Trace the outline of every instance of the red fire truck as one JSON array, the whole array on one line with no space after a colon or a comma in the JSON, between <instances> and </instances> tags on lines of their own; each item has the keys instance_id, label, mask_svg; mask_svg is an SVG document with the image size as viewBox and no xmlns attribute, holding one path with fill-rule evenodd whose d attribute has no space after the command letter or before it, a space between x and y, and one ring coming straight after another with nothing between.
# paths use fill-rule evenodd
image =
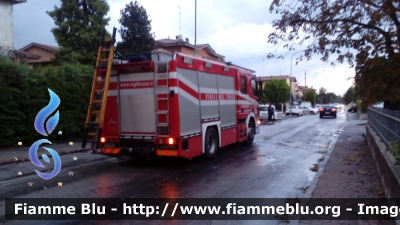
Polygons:
<instances>
[{"instance_id":1,"label":"red fire truck","mask_svg":"<svg viewBox=\"0 0 400 225\"><path fill-rule=\"evenodd\" d=\"M126 61L104 60L112 69L98 67L94 78L92 95L88 114L87 127L94 124L98 127L93 134L96 148L104 154L125 154L143 156L151 155L190 158L202 155L208 158L213 158L219 148L236 143L242 143L252 144L255 134L259 132L258 120L257 83L252 72L243 68L180 53L152 52L147 59L144 55ZM96 102L103 105L97 111L93 108L96 103L95 96L102 93L106 96ZM96 122L91 123L89 117L99 111Z\"/></svg>"}]
</instances>

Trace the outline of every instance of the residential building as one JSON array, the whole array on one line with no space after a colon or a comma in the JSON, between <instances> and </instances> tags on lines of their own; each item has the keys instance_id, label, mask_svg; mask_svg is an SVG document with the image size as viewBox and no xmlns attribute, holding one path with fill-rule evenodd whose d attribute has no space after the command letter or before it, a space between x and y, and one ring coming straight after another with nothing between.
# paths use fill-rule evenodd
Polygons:
<instances>
[{"instance_id":1,"label":"residential building","mask_svg":"<svg viewBox=\"0 0 400 225\"><path fill-rule=\"evenodd\" d=\"M284 80L285 80L289 87L291 86L291 95L292 101L296 101L297 98L298 100L297 94L298 96L297 87L297 80L295 77L291 77L288 75L278 75L274 76L259 76L258 79L263 83L263 87L266 81L267 82L273 79Z\"/></svg>"},{"instance_id":2,"label":"residential building","mask_svg":"<svg viewBox=\"0 0 400 225\"><path fill-rule=\"evenodd\" d=\"M297 86L298 96L303 100L307 100L305 99L306 93L307 92L311 90L312 90L316 91L312 88L314 87L303 86L299 85ZM309 100L308 100L306 101L311 101Z\"/></svg>"},{"instance_id":3,"label":"residential building","mask_svg":"<svg viewBox=\"0 0 400 225\"><path fill-rule=\"evenodd\" d=\"M55 46L51 46L37 43L32 43L24 47L19 50L14 50L9 52L8 57L13 60L17 62L23 62L27 64L32 68L36 68L37 66L50 64L53 58L54 60L55 56L55 52L59 49Z\"/></svg>"},{"instance_id":4,"label":"residential building","mask_svg":"<svg viewBox=\"0 0 400 225\"><path fill-rule=\"evenodd\" d=\"M194 55L195 53L195 49L197 49L197 55L206 59L212 60L214 61L225 62L225 56L218 54L213 50L209 44L199 44L195 45L190 43L188 38L184 39L183 41L181 34L174 39L163 39L157 40L155 41L157 50L172 52L178 52L190 55Z\"/></svg>"},{"instance_id":5,"label":"residential building","mask_svg":"<svg viewBox=\"0 0 400 225\"><path fill-rule=\"evenodd\" d=\"M24 54L25 58L26 61L28 65L33 65L37 64L44 65L50 63L55 57L55 53L58 49L58 47L36 43L32 43L22 48L18 51L17 52L21 54Z\"/></svg>"}]
</instances>

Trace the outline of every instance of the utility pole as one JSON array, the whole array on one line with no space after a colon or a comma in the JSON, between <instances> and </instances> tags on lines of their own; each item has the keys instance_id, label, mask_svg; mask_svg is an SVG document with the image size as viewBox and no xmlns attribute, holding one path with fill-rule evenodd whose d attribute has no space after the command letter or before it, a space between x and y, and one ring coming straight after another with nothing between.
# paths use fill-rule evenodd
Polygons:
<instances>
[{"instance_id":1,"label":"utility pole","mask_svg":"<svg viewBox=\"0 0 400 225\"><path fill-rule=\"evenodd\" d=\"M306 80L306 70L305 73L305 88L307 91L306 87L307 89ZM304 102L306 99L306 97L304 93ZM305 93L306 93L306 92L305 91Z\"/></svg>"},{"instance_id":2,"label":"utility pole","mask_svg":"<svg viewBox=\"0 0 400 225\"><path fill-rule=\"evenodd\" d=\"M289 101L289 111L290 115L292 115L291 111L292 99L292 95L291 97L292 91L292 84L291 80L292 76L292 62L294 55L296 55L298 53L306 51L304 50L296 52L292 55L291 60L290 74L289 78L290 82L290 86Z\"/></svg>"},{"instance_id":3,"label":"utility pole","mask_svg":"<svg viewBox=\"0 0 400 225\"><path fill-rule=\"evenodd\" d=\"M305 86L307 86L306 83L306 70L305 73Z\"/></svg>"}]
</instances>

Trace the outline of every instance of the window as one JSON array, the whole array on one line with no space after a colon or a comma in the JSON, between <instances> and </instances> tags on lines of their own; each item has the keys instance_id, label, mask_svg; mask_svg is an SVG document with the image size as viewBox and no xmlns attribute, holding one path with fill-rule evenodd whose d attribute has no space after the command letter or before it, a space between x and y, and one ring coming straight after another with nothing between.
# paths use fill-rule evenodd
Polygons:
<instances>
[{"instance_id":1,"label":"window","mask_svg":"<svg viewBox=\"0 0 400 225\"><path fill-rule=\"evenodd\" d=\"M187 64L193 64L193 59L185 57L184 56L183 62Z\"/></svg>"},{"instance_id":2,"label":"window","mask_svg":"<svg viewBox=\"0 0 400 225\"><path fill-rule=\"evenodd\" d=\"M252 89L252 93L255 97L256 96L258 95L257 90L257 85L256 87L257 84L254 78L253 80L252 78L251 83Z\"/></svg>"},{"instance_id":3,"label":"window","mask_svg":"<svg viewBox=\"0 0 400 225\"><path fill-rule=\"evenodd\" d=\"M241 76L241 90L242 94L247 94L247 91L246 78L245 76Z\"/></svg>"}]
</instances>

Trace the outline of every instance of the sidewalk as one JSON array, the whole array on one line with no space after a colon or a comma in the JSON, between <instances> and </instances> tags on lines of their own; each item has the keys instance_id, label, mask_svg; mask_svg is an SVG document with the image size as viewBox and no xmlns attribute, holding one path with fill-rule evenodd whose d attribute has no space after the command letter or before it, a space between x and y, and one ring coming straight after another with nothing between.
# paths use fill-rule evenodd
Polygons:
<instances>
[{"instance_id":1,"label":"sidewalk","mask_svg":"<svg viewBox=\"0 0 400 225\"><path fill-rule=\"evenodd\" d=\"M320 166L316 176L310 186L310 193L306 194L305 198L311 197L312 198L384 198L385 194L369 149L364 138L366 120L358 120L351 114L350 118L348 117L344 128L344 132L341 133L333 150L329 153L328 160L324 160ZM298 224L316 224L320 225L331 224L395 224L395 222L387 220L385 221L350 221L338 220L334 221L302 220Z\"/></svg>"},{"instance_id":2,"label":"sidewalk","mask_svg":"<svg viewBox=\"0 0 400 225\"><path fill-rule=\"evenodd\" d=\"M21 147L4 149L0 149L0 165L2 165L20 162L25 161L29 161L29 150L30 146L28 147ZM50 158L51 156L47 150L46 150L41 147L45 147L54 149L59 155L70 154L72 153L88 151L87 149L82 149L81 146L81 142L72 142L73 144L68 143L52 144L54 145L45 144L41 145L38 150L37 156L42 159L41 154L46 153ZM89 146L89 144L86 145Z\"/></svg>"}]
</instances>

